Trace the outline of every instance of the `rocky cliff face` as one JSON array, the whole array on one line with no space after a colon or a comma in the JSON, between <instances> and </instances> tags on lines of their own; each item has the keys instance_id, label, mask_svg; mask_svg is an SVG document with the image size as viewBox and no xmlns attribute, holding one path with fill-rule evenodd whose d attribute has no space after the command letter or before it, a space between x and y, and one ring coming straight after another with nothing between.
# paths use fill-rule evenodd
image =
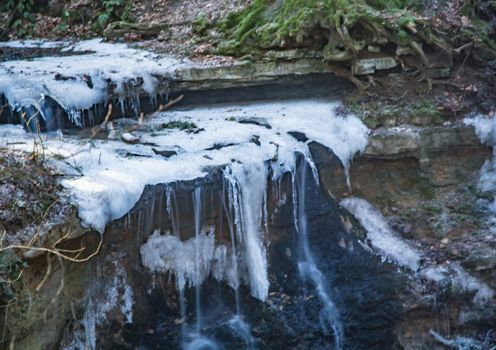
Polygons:
<instances>
[{"instance_id":1,"label":"rocky cliff face","mask_svg":"<svg viewBox=\"0 0 496 350\"><path fill-rule=\"evenodd\" d=\"M296 170L271 183L272 172L255 172L243 174L249 191L256 191L255 179L267 181L266 197L257 209L264 226L262 230L267 254L267 275L257 293L253 291L253 275L242 252L239 261L233 258L234 249L247 249L234 227L244 220L241 208L235 209L233 191L240 182L227 183L222 167L210 167L205 179L148 185L131 211L108 226L102 235L77 227L73 209L66 203L67 220L44 243L61 251L73 251L80 260L98 252L91 260L82 262L63 261L53 254L28 253L19 301L8 307L2 322L7 330L3 345L21 349L78 348L168 348L201 341L208 349L210 339L218 339L229 348L329 348L335 346L339 329L322 327L322 320L341 323L345 349L434 348L444 341L454 343L463 335L489 348L495 341L490 330L495 327L496 245L487 204L487 194L478 188L481 167L492 155L490 148L482 144L472 128L455 119L441 123L431 115L422 118L418 114L413 118L380 117L368 137L368 146L349 166L324 145L311 141L309 148L319 176L319 185L309 179L304 183L308 244L312 259L301 259L300 221ZM192 67L178 71L174 80L165 75L158 85L174 95L185 94L183 106L241 100L339 96L350 90L350 84L331 75L320 60L303 59L253 64L244 63L226 67ZM162 270L151 270L142 253L154 243L170 252L159 259ZM270 130L268 121L247 115L236 125L249 124ZM340 310L334 320L322 310L326 296ZM191 338L199 306L202 317L198 332L207 338ZM142 100L141 106L146 113L154 109L143 102L150 98L140 90L133 97ZM289 133L296 141L307 142L307 135L301 132ZM153 152L166 158L174 155L151 145ZM404 264L398 251L412 257L413 264ZM205 257L198 266L191 266L201 252ZM231 145L213 144L212 152ZM249 144L260 146L260 138L251 138ZM104 118L105 111L100 109L96 124ZM345 118L349 111L342 107L338 112ZM201 201L195 199L197 188L201 188ZM128 157L144 156L127 152ZM270 287L265 297L265 281ZM62 234L70 227L71 235Z\"/></svg>"},{"instance_id":2,"label":"rocky cliff face","mask_svg":"<svg viewBox=\"0 0 496 350\"><path fill-rule=\"evenodd\" d=\"M380 258L363 248L367 233L354 218L338 206L339 199L352 195L365 198L382 212L391 228L422 253L424 266L445 266L454 262L494 289L494 243L484 223L484 212L476 205L480 195L475 186L480 168L492 152L478 141L471 127L459 126L407 129L381 129L372 132L366 152L355 158L349 170L351 187L347 186L344 168L330 150L316 143L310 146L319 171L321 186L308 182L307 209L311 245L321 270L330 280L333 295L345 321L345 336L353 348L384 348L392 344L406 348L434 348L437 343L428 331L433 330L446 336L461 334L479 337L494 324L494 306L479 308L471 302L475 292L435 282L414 272L399 272L393 263L380 263ZM204 206L202 227L217 226L215 244L230 243L229 217L222 213L226 192L219 171L214 171L205 181L147 187L140 200L130 214L112 224L103 235L104 243L98 256L86 264L59 263L53 258L48 260L52 267L41 293L34 294L29 321L24 319L23 331L15 343L18 348L48 348L95 342L97 348L140 346L161 347L165 338L169 346L181 343L181 325L188 321L181 318L179 297L176 284L167 273L152 274L141 264L140 247L157 227L162 232L172 231L174 223L180 222L180 235L182 242L192 238L194 215L193 190L200 185L208 205ZM286 176L281 183L271 185L268 195L268 245L270 293L265 304L250 297L246 285L240 288L243 316L252 327L252 334L260 347L325 347L333 344L332 335L323 333L315 316L319 307L315 294L308 291L298 278L290 176ZM204 331L232 347L246 346L246 341L228 326L227 314L234 312L235 298L234 290L210 276L203 287L201 300L205 321ZM44 256L31 261L28 273L31 287L38 285L48 267ZM68 244L67 249L81 246L97 249L99 237L87 234ZM194 289L184 291L188 318L193 319ZM172 192L179 216L173 220L166 208ZM11 314L7 320L10 328L19 318ZM307 306L302 310L300 306L304 299Z\"/></svg>"}]
</instances>

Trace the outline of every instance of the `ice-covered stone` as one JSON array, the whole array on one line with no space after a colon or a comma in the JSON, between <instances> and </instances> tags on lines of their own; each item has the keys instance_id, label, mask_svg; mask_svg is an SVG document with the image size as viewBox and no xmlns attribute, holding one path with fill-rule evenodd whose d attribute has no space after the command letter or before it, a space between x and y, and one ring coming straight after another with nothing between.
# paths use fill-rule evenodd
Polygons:
<instances>
[{"instance_id":1,"label":"ice-covered stone","mask_svg":"<svg viewBox=\"0 0 496 350\"><path fill-rule=\"evenodd\" d=\"M81 111L86 110L95 105L106 101L108 95L109 83L116 85L116 92L124 95L124 84L129 81L143 80L141 88L149 94L154 95L158 80L154 76L173 75L175 68L185 64L176 59L155 54L142 50L132 48L125 44L106 43L98 39L94 39L75 43L25 41L21 42L10 42L3 46L12 47L35 47L60 48L66 55L55 57L43 57L26 60L7 61L0 64L0 94L3 94L12 108L17 109L33 107L40 111L42 117L49 124L50 113L45 113L44 103L47 96L52 98L64 109L75 124L81 126L82 122L80 118Z\"/></svg>"},{"instance_id":2,"label":"ice-covered stone","mask_svg":"<svg viewBox=\"0 0 496 350\"><path fill-rule=\"evenodd\" d=\"M145 186L182 180L187 181L205 176L210 168L234 164L270 163L274 180L293 169L297 152L310 159L307 143L298 141L287 133L294 130L304 132L310 141L316 141L332 149L347 168L354 154L364 150L367 144L367 129L357 117L350 115L346 117L337 116L334 110L340 103L326 100L299 100L280 102L219 106L163 113L158 115L134 133L142 140L140 144L132 145L116 140L93 140L89 141L65 134L63 141L55 134L42 135L45 157L66 176L62 183L69 190L83 224L103 233L106 223L121 217L131 210L138 200ZM0 126L0 146L22 149L31 153L34 141L39 140L37 136L24 133L19 127ZM163 125L171 121L194 124L199 131L194 133L185 130L164 128ZM272 128L260 125L238 123L237 120L248 116L263 118ZM178 153L166 159L153 149L174 150ZM220 143L228 145L219 149L213 146ZM253 142L255 136L258 142Z\"/></svg>"},{"instance_id":3,"label":"ice-covered stone","mask_svg":"<svg viewBox=\"0 0 496 350\"><path fill-rule=\"evenodd\" d=\"M420 260L420 253L409 244L394 233L389 226L380 212L370 203L364 199L355 197L350 197L341 201L340 205L351 213L361 224L367 231L367 237L372 247L378 251L380 255L414 271L418 271Z\"/></svg>"}]
</instances>

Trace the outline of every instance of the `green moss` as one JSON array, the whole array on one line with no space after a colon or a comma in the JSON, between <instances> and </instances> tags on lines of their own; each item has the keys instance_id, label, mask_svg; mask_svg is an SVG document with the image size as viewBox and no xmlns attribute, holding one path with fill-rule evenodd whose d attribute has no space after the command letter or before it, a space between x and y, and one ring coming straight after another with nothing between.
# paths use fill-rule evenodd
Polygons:
<instances>
[{"instance_id":1,"label":"green moss","mask_svg":"<svg viewBox=\"0 0 496 350\"><path fill-rule=\"evenodd\" d=\"M210 28L211 24L208 20L207 16L205 13L201 12L197 16L193 22L193 32L198 35L202 36L206 35L208 29Z\"/></svg>"},{"instance_id":2,"label":"green moss","mask_svg":"<svg viewBox=\"0 0 496 350\"><path fill-rule=\"evenodd\" d=\"M427 200L432 200L434 199L436 194L434 186L433 186L427 181L420 181L416 187L419 194L422 199Z\"/></svg>"},{"instance_id":3,"label":"green moss","mask_svg":"<svg viewBox=\"0 0 496 350\"><path fill-rule=\"evenodd\" d=\"M411 114L412 118L423 119L425 120L425 124L441 125L445 121L442 115L439 111L437 107L431 100L425 100L413 107Z\"/></svg>"},{"instance_id":4,"label":"green moss","mask_svg":"<svg viewBox=\"0 0 496 350\"><path fill-rule=\"evenodd\" d=\"M329 57L340 56L339 47L343 47L353 52L357 52L367 46L364 41L351 36L349 29L359 22L367 23L368 28L372 28L385 35L384 25L398 31L399 37L408 37L408 32L398 30L403 27L411 25L416 18L402 9L408 5L406 0L378 0L374 1L356 0L337 0L333 1L315 0L291 0L271 2L267 0L254 0L249 6L237 13L230 13L219 23L218 27L224 34L226 39L220 46L221 53L241 54L256 47L260 49L294 46L300 46L312 41L319 46L327 40L329 43L326 48ZM382 10L392 13L403 12L405 16L388 16L395 19L392 24L385 21ZM327 31L337 33L341 40L332 42L329 35L322 33Z\"/></svg>"},{"instance_id":5,"label":"green moss","mask_svg":"<svg viewBox=\"0 0 496 350\"><path fill-rule=\"evenodd\" d=\"M192 130L197 129L197 125L194 123L186 121L171 121L160 125L160 128L165 129L174 129L185 130L189 131Z\"/></svg>"}]
</instances>

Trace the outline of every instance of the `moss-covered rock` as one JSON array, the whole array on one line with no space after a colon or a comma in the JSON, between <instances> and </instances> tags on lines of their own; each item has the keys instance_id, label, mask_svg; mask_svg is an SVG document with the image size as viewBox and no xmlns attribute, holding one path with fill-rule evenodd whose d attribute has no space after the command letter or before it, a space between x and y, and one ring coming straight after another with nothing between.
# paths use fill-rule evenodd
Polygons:
<instances>
[{"instance_id":1,"label":"moss-covered rock","mask_svg":"<svg viewBox=\"0 0 496 350\"><path fill-rule=\"evenodd\" d=\"M436 45L443 45L442 41L434 37L429 30L425 19L406 9L407 1L400 0L390 1L343 0L335 1L309 0L270 1L264 0L255 0L241 12L228 14L218 26L227 38L219 46L219 51L224 54L240 55L254 49L312 46L320 48L326 53L325 58L331 61L340 61L351 58L371 44L382 45L392 42L403 45L408 45L419 54L422 50L420 39Z\"/></svg>"}]
</instances>

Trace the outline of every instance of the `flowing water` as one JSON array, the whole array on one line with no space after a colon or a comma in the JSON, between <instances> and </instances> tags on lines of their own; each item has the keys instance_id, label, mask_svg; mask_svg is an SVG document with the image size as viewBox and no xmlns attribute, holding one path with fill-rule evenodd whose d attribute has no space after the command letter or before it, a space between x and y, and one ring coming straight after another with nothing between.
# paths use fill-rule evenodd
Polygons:
<instances>
[{"instance_id":1,"label":"flowing water","mask_svg":"<svg viewBox=\"0 0 496 350\"><path fill-rule=\"evenodd\" d=\"M193 199L194 211L194 215L195 237L197 243L199 242L200 236L201 226L202 204L202 194L201 187L197 187L194 192ZM195 330L198 335L201 333L201 284L197 283L195 286L195 295L196 317L196 323ZM195 247L195 268L197 276L197 281L200 281L200 253L199 244L196 244Z\"/></svg>"},{"instance_id":2,"label":"flowing water","mask_svg":"<svg viewBox=\"0 0 496 350\"><path fill-rule=\"evenodd\" d=\"M319 298L322 304L322 309L320 312L320 319L322 327L326 333L331 328L335 339L335 345L336 349L341 349L344 341L343 336L343 327L340 319L339 312L328 291L328 282L323 274L318 268L315 262L308 240L306 208L305 204L306 198L306 188L307 162L304 160L293 176L292 186L293 188L293 208L295 225L298 236L298 248L299 252L298 265L298 270L303 282L311 283L316 290Z\"/></svg>"}]
</instances>

